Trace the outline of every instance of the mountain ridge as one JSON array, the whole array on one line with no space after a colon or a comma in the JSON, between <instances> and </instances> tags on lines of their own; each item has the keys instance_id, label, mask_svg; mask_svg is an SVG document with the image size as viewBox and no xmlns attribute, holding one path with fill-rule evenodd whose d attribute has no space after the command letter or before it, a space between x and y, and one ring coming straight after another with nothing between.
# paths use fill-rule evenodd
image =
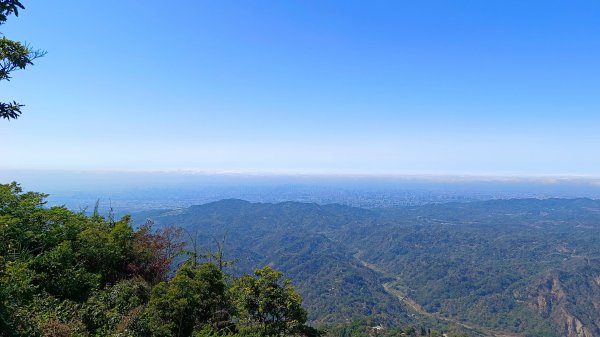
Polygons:
<instances>
[{"instance_id":1,"label":"mountain ridge","mask_svg":"<svg viewBox=\"0 0 600 337\"><path fill-rule=\"evenodd\" d=\"M428 312L465 323L516 334L537 336L600 337L600 322L577 307L577 303L600 315L600 285L592 281L600 275L600 266L590 265L583 278L577 261L594 260L600 256L600 247L594 239L600 228L600 201L586 198L566 199L561 198L541 199L529 198L452 203L399 207L392 210L363 209L339 204L321 205L301 202L253 203L237 199L230 199L178 210L177 214L160 213L153 218L159 226L178 225L197 234L200 242L210 248L215 240L227 233L226 248L232 256L248 256L235 267L243 271L262 264L268 264L282 269L296 284L312 314L311 320L316 323L339 324L367 317L389 324L403 324L412 320L418 324L440 324L423 317L411 317L414 313L384 288L390 274L397 280L396 286ZM549 314L544 314L535 304L536 299L548 295L534 285L542 283L546 273L554 269L564 276L563 288L569 294L560 302L550 300ZM364 261L384 271L385 276L367 268L353 255L360 251Z\"/></svg>"}]
</instances>

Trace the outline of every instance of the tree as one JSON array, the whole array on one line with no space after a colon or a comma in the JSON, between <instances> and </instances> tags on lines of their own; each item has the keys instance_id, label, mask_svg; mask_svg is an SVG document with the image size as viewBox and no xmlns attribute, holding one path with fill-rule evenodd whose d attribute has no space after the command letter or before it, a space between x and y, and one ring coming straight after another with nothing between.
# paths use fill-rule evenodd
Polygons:
<instances>
[{"instance_id":1,"label":"tree","mask_svg":"<svg viewBox=\"0 0 600 337\"><path fill-rule=\"evenodd\" d=\"M148 319L149 327L153 337L184 337L191 336L193 332L207 328L217 332L227 330L230 325L230 317L231 308L226 293L227 286L225 282L225 276L214 263L206 263L195 265L188 261L177 272L174 278L169 282L161 282L154 287L146 312Z\"/></svg>"},{"instance_id":2,"label":"tree","mask_svg":"<svg viewBox=\"0 0 600 337\"><path fill-rule=\"evenodd\" d=\"M166 280L173 263L174 258L182 253L183 249L185 243L181 239L181 229L171 226L166 227L156 230L152 229L153 223L151 220L147 220L134 234L133 241L133 249L137 258L131 263L127 267L130 272L143 278L152 284Z\"/></svg>"},{"instance_id":3,"label":"tree","mask_svg":"<svg viewBox=\"0 0 600 337\"><path fill-rule=\"evenodd\" d=\"M281 273L267 267L237 279L224 273L223 269L229 262L224 259L224 241L219 243L217 252L208 256L215 261L197 263L197 251L170 277L174 258L181 251L183 243L179 241L179 230L172 228L152 229L150 221L135 230L128 215L117 221L104 218L97 212L91 216L71 211L63 207L45 207L45 194L23 191L17 183L0 184L0 336L14 337L113 336L148 337L224 337L319 336L318 331L305 325L308 316L301 306L301 297Z\"/></svg>"},{"instance_id":4,"label":"tree","mask_svg":"<svg viewBox=\"0 0 600 337\"><path fill-rule=\"evenodd\" d=\"M9 81L11 77L10 75L13 70L24 69L29 65L33 65L33 60L45 55L46 51L37 50L33 50L29 45L7 39L0 31L0 81L4 80ZM0 26L6 22L8 17L13 14L17 17L19 13L19 9L25 9L19 0L0 0ZM21 109L23 105L13 101L11 102L0 102L0 117L8 120L18 118L21 114Z\"/></svg>"},{"instance_id":5,"label":"tree","mask_svg":"<svg viewBox=\"0 0 600 337\"><path fill-rule=\"evenodd\" d=\"M221 271L223 271L225 267L228 267L232 265L237 261L233 260L225 260L225 244L227 236L226 232L222 240L218 242L214 237L213 239L215 242L217 249L216 251L207 250L204 256L211 260L218 266Z\"/></svg>"},{"instance_id":6,"label":"tree","mask_svg":"<svg viewBox=\"0 0 600 337\"><path fill-rule=\"evenodd\" d=\"M307 318L307 313L301 306L301 297L295 290L289 280L282 281L283 274L267 266L255 271L255 277L248 275L243 276L239 279L234 281L231 290L237 310L237 314L240 321L240 332L247 334L257 334L263 336L293 336L318 335L317 331L305 325Z\"/></svg>"},{"instance_id":7,"label":"tree","mask_svg":"<svg viewBox=\"0 0 600 337\"><path fill-rule=\"evenodd\" d=\"M123 279L117 283L102 290L96 292L83 304L81 314L83 322L87 330L94 336L108 335L112 332L124 336L130 336L124 332L132 333L136 328L136 324L145 305L149 299L152 286L140 278Z\"/></svg>"}]
</instances>

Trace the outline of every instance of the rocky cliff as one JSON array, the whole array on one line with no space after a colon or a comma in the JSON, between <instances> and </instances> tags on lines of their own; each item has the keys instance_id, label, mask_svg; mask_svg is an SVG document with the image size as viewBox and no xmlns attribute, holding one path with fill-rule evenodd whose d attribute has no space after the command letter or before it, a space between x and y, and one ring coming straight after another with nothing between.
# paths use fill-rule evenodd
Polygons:
<instances>
[{"instance_id":1,"label":"rocky cliff","mask_svg":"<svg viewBox=\"0 0 600 337\"><path fill-rule=\"evenodd\" d=\"M589 275L592 269L591 262L587 261L587 265L581 266L581 270L573 270L567 271L551 270L547 272L532 293L530 307L541 316L552 321L561 335L567 337L600 337L600 317L593 317L589 312L597 312L600 307L600 276ZM578 265L572 266L578 269ZM596 310L587 310L593 308Z\"/></svg>"}]
</instances>

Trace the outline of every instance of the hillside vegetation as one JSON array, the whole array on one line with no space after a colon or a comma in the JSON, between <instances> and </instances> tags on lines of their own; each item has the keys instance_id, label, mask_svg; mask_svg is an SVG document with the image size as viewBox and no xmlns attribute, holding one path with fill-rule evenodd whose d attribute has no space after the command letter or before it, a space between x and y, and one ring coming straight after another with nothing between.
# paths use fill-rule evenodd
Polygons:
<instances>
[{"instance_id":1,"label":"hillside vegetation","mask_svg":"<svg viewBox=\"0 0 600 337\"><path fill-rule=\"evenodd\" d=\"M25 193L16 183L0 186L0 336L141 336L151 337L184 336L317 336L320 332L306 325L307 313L301 306L301 298L281 273L269 267L262 267L249 274L231 277L221 269L223 260L200 261L197 250L186 254L175 230L169 229L155 231L147 224L134 229L128 216L116 221L111 215L105 218L95 212L90 216L70 211L62 207L44 208L44 194L29 192ZM183 262L175 270L172 261L179 254Z\"/></svg>"},{"instance_id":2,"label":"hillside vegetation","mask_svg":"<svg viewBox=\"0 0 600 337\"><path fill-rule=\"evenodd\" d=\"M283 271L295 282L309 312L310 321L320 324L347 324L369 317L371 323L391 326L411 323L417 328L456 326L472 334L519 336L556 336L583 337L600 336L600 201L585 199L523 199L441 204L376 211L333 205L322 205L287 202L276 204L250 203L238 200L228 200L184 209L137 214L138 219L152 218L159 226L180 225L207 246L227 233L226 252L238 260L236 272L243 273L266 263Z\"/></svg>"},{"instance_id":3,"label":"hillside vegetation","mask_svg":"<svg viewBox=\"0 0 600 337\"><path fill-rule=\"evenodd\" d=\"M600 201L585 199L530 199L441 204L382 210L368 210L337 205L323 205L289 202L274 204L227 200L183 209L150 211L116 219L111 215L77 213L62 207L44 207L45 194L22 191L16 183L0 186L0 336L315 336L324 333L331 336L462 336L547 336L600 337Z\"/></svg>"}]
</instances>

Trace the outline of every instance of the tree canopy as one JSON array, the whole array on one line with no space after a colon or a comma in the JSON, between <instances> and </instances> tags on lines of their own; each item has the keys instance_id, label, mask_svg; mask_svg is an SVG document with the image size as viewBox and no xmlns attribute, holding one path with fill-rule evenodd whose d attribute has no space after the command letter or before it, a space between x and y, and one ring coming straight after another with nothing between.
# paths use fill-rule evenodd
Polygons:
<instances>
[{"instance_id":1,"label":"tree canopy","mask_svg":"<svg viewBox=\"0 0 600 337\"><path fill-rule=\"evenodd\" d=\"M8 39L0 32L0 81L10 81L12 72L19 69L24 69L29 65L33 65L33 60L45 55L45 51L37 50L32 49L30 45ZM0 26L6 23L9 16L13 15L18 16L20 9L25 9L19 0L0 0ZM21 109L23 105L15 101L0 102L0 118L11 120L18 118L21 114Z\"/></svg>"},{"instance_id":2,"label":"tree canopy","mask_svg":"<svg viewBox=\"0 0 600 337\"><path fill-rule=\"evenodd\" d=\"M63 207L45 207L45 193L24 192L17 183L0 185L0 336L119 336L142 337L229 336L313 336L319 333L306 325L307 313L301 306L301 298L288 281L282 281L282 274L268 267L257 270L254 276L246 275L237 278L227 275L216 262L197 262L194 254L176 269L173 259L185 250L176 230L168 228L160 230L154 230L149 222L135 229L128 215L116 221L102 217L95 211L91 216L71 211Z\"/></svg>"}]
</instances>

